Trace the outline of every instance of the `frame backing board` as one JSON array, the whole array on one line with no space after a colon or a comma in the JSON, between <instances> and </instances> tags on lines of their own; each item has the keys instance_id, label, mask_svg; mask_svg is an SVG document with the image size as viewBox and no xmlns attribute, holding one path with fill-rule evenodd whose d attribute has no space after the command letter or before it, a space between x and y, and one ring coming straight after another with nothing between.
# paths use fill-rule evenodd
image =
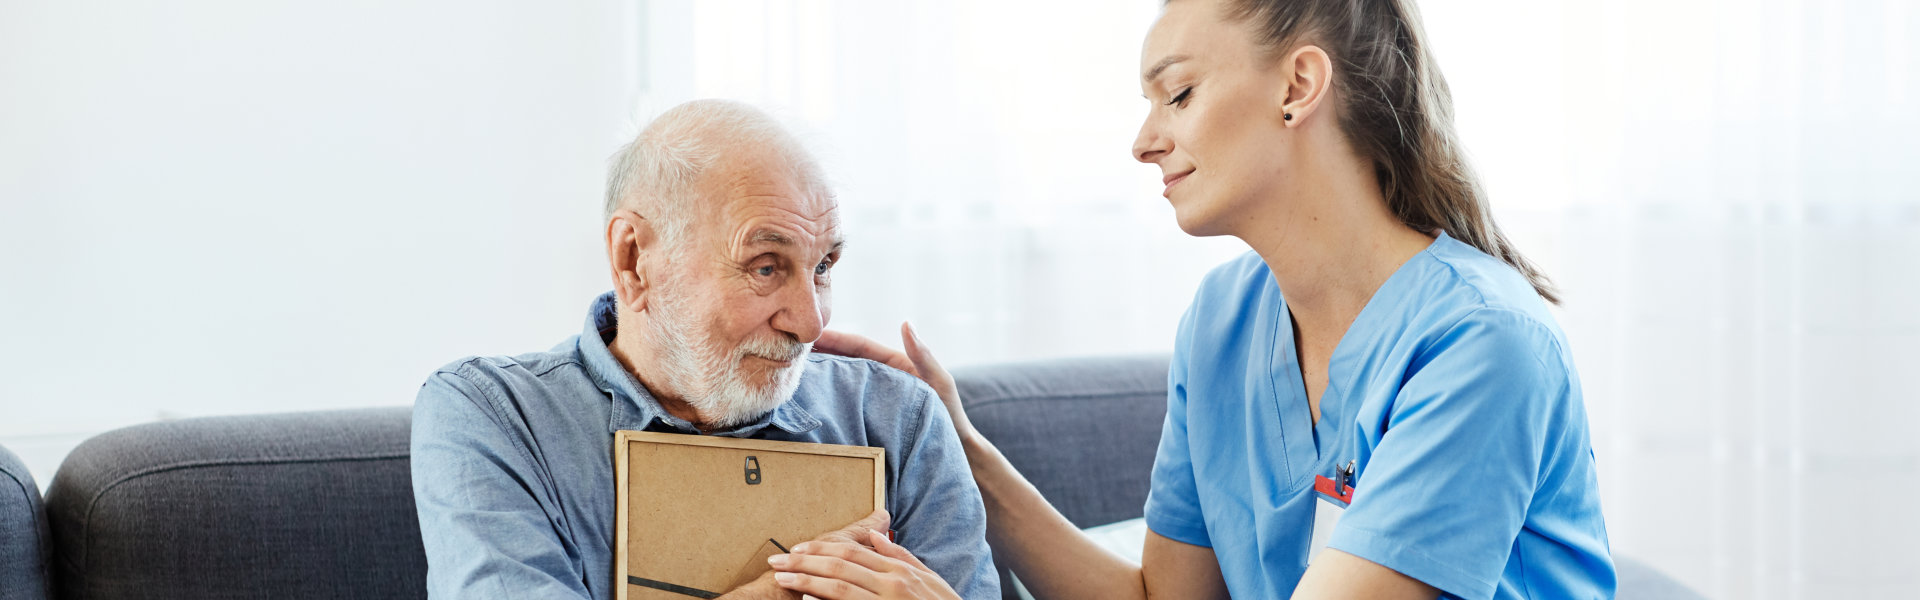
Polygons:
<instances>
[{"instance_id":1,"label":"frame backing board","mask_svg":"<svg viewBox=\"0 0 1920 600\"><path fill-rule=\"evenodd\" d=\"M619 600L682 600L714 597L767 572L766 557L798 543L846 526L885 505L885 462L882 448L759 440L636 431L616 432L615 457L617 500L615 571Z\"/></svg>"}]
</instances>

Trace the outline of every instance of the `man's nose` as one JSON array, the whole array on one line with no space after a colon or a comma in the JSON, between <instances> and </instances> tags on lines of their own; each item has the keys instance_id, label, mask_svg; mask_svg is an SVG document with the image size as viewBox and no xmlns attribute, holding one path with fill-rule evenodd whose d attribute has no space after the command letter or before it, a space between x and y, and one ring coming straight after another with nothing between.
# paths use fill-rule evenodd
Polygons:
<instances>
[{"instance_id":1,"label":"man's nose","mask_svg":"<svg viewBox=\"0 0 1920 600\"><path fill-rule=\"evenodd\" d=\"M775 329L792 336L800 343L812 343L821 336L828 318L828 301L818 286L809 284L791 285L781 293L781 308L776 312L772 325Z\"/></svg>"},{"instance_id":2,"label":"man's nose","mask_svg":"<svg viewBox=\"0 0 1920 600\"><path fill-rule=\"evenodd\" d=\"M1170 140L1161 134L1151 113L1143 122L1132 148L1133 157L1138 161L1145 163L1155 163L1171 149Z\"/></svg>"}]
</instances>

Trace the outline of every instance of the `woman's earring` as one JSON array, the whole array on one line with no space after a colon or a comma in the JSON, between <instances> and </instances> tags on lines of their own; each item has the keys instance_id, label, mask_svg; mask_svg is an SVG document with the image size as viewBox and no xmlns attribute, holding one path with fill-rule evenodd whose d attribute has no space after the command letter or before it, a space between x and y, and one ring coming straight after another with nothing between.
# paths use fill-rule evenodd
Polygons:
<instances>
[{"instance_id":1,"label":"woman's earring","mask_svg":"<svg viewBox=\"0 0 1920 600\"><path fill-rule=\"evenodd\" d=\"M1289 121L1293 118L1292 117L1291 113L1284 113L1283 118L1285 120Z\"/></svg>"}]
</instances>

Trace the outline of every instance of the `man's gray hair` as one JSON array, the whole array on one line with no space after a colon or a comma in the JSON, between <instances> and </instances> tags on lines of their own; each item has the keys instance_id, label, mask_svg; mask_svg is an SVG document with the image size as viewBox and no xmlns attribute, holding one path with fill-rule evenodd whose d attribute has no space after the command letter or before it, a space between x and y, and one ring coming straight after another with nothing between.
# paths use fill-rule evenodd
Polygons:
<instances>
[{"instance_id":1,"label":"man's gray hair","mask_svg":"<svg viewBox=\"0 0 1920 600\"><path fill-rule=\"evenodd\" d=\"M608 175L604 217L610 219L618 209L630 206L651 222L666 248L678 248L683 243L691 220L700 178L729 152L755 147L770 147L786 162L796 180L812 192L827 193L817 162L775 118L748 104L728 100L704 99L685 102L656 117L640 134L612 157Z\"/></svg>"}]
</instances>

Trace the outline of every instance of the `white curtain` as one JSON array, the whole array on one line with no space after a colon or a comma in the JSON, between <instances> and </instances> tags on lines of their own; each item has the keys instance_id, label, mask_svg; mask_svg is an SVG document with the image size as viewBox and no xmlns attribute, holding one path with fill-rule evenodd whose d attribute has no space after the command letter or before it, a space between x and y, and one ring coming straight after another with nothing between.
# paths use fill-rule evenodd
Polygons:
<instances>
[{"instance_id":1,"label":"white curtain","mask_svg":"<svg viewBox=\"0 0 1920 600\"><path fill-rule=\"evenodd\" d=\"M911 319L929 342L952 360L975 362L1076 354L1166 351L1181 313L1205 268L1241 251L1233 240L1195 240L1180 233L1159 190L1159 174L1128 158L1142 108L1135 64L1140 40L1158 7L1150 2L752 2L650 2L647 20L643 106L634 116L637 124L663 108L694 97L731 97L771 107L799 125L826 162L850 230L850 248L836 272L833 326L895 342L900 321Z\"/></svg>"},{"instance_id":2,"label":"white curtain","mask_svg":"<svg viewBox=\"0 0 1920 600\"><path fill-rule=\"evenodd\" d=\"M1580 361L1604 471L1607 510L1616 549L1653 560L1713 596L1731 598L1887 598L1920 596L1920 555L1911 544L1920 533L1920 447L1911 431L1920 412L1920 395L1907 377L1920 359L1920 191L1912 182L1920 156L1915 35L1920 15L1909 0L1822 2L1770 1L1565 3L1561 42L1544 48L1569 76L1556 101L1566 107L1558 138L1542 138L1563 167L1564 204L1548 209L1550 229L1532 233L1561 255L1558 271L1570 290L1564 320Z\"/></svg>"},{"instance_id":3,"label":"white curtain","mask_svg":"<svg viewBox=\"0 0 1920 600\"><path fill-rule=\"evenodd\" d=\"M1920 594L1920 516L1920 444L1908 432L1920 418L1920 395L1904 376L1920 359L1920 194L1911 183L1920 166L1915 9L1910 1L1630 0L1624 2L1437 0L1422 4L1431 41L1455 92L1461 130L1508 232L1565 287L1561 318L1582 369L1614 550L1657 566L1714 598L1912 597ZM641 108L635 118L692 97L726 96L773 106L817 132L855 239L837 282L835 326L886 339L909 317L950 363L1169 349L1174 325L1205 269L1243 250L1235 241L1188 239L1175 228L1152 168L1132 163L1127 152L1145 108L1137 83L1139 43L1160 6L1156 1L1075 0L850 2L757 0L697 2L652 0L643 12Z\"/></svg>"}]
</instances>

